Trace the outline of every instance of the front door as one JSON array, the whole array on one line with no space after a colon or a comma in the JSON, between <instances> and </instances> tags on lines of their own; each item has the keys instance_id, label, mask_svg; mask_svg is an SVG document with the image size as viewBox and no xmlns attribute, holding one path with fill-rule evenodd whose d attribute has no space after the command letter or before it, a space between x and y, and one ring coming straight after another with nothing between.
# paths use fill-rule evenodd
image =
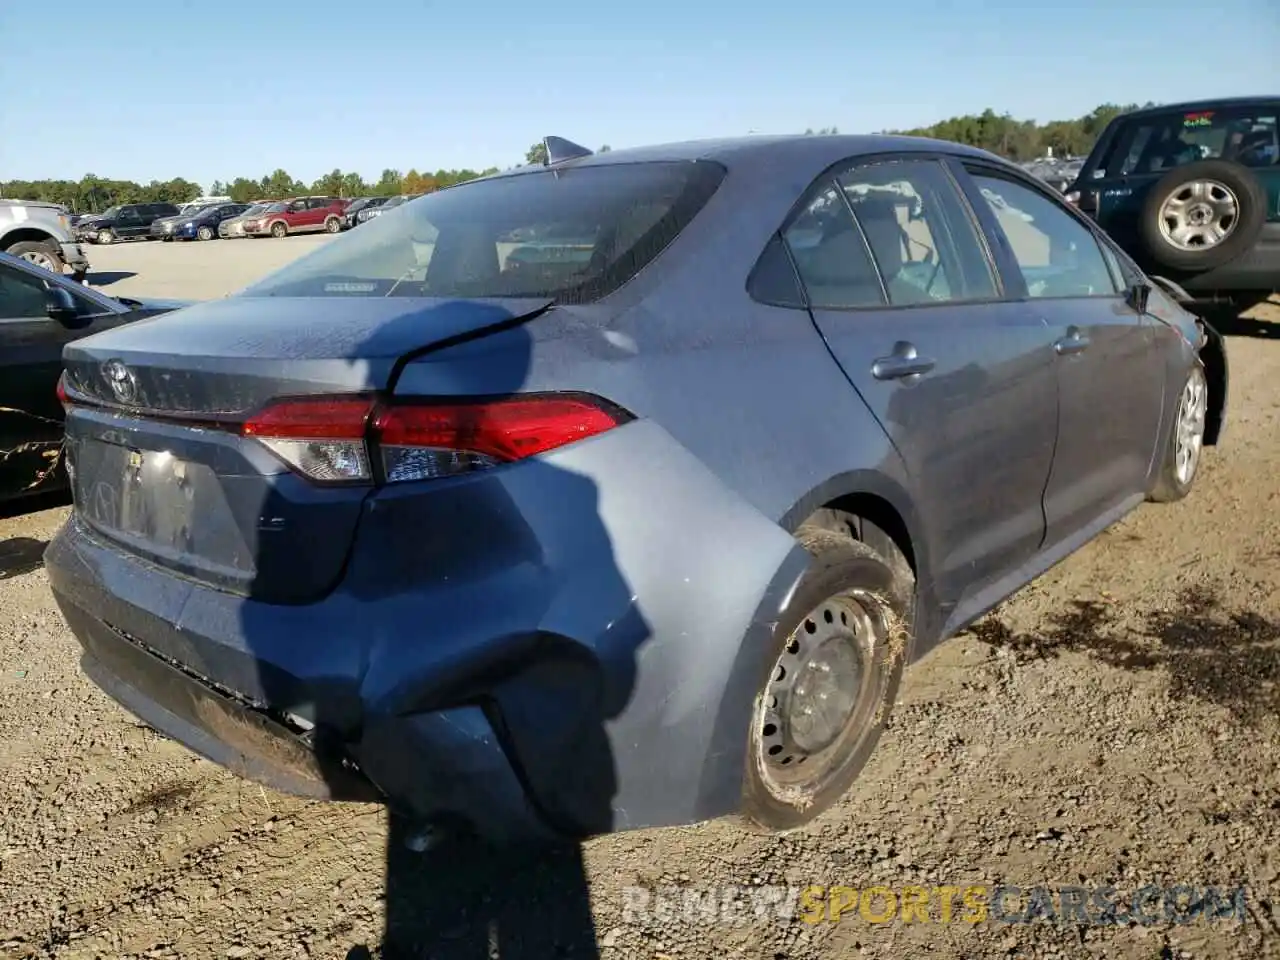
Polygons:
<instances>
[{"instance_id":1,"label":"front door","mask_svg":"<svg viewBox=\"0 0 1280 960\"><path fill-rule=\"evenodd\" d=\"M62 370L62 349L73 338L98 332L118 322L117 315L104 315L102 320L73 332L48 317L46 310L46 285L39 277L8 265L0 263L0 500L37 489L56 479L52 467L61 444L63 411L56 395L57 382ZM97 306L80 298L86 312L97 312Z\"/></svg>"},{"instance_id":2,"label":"front door","mask_svg":"<svg viewBox=\"0 0 1280 960\"><path fill-rule=\"evenodd\" d=\"M1106 258L1093 230L1057 196L994 167L968 163L976 208L984 206L1026 284L1026 308L1052 331L1056 343L1060 406L1057 446L1052 474L1045 490L1046 543L1050 545L1091 533L1143 499L1160 432L1165 388L1164 351L1156 349L1154 321L1139 314L1126 295L1126 284Z\"/></svg>"},{"instance_id":3,"label":"front door","mask_svg":"<svg viewBox=\"0 0 1280 960\"><path fill-rule=\"evenodd\" d=\"M139 236L149 231L149 223L140 213L139 208L131 206L122 208L116 219L115 226L115 233L122 238L130 238Z\"/></svg>"},{"instance_id":4,"label":"front door","mask_svg":"<svg viewBox=\"0 0 1280 960\"><path fill-rule=\"evenodd\" d=\"M1041 321L1005 298L980 233L950 174L939 160L912 159L855 164L813 186L808 202L784 233L808 292L813 318L834 356L905 460L926 534L939 598L946 607L981 608L983 591L1016 570L1039 550L1044 534L1041 495L1053 461L1057 404L1052 335Z\"/></svg>"}]
</instances>

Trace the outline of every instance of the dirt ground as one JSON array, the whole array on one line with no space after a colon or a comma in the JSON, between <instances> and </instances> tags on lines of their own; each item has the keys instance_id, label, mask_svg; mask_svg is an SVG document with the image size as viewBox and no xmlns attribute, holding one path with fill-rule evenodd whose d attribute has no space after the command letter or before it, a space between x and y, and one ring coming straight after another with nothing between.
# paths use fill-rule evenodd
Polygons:
<instances>
[{"instance_id":1,"label":"dirt ground","mask_svg":"<svg viewBox=\"0 0 1280 960\"><path fill-rule=\"evenodd\" d=\"M1233 326L1231 410L1224 447L1210 454L1192 497L1177 505L1144 507L910 671L889 729L870 765L846 800L807 831L783 838L749 835L727 822L599 839L577 854L502 857L468 850L386 856L387 817L376 807L306 803L240 781L139 725L79 675L76 644L60 621L40 565L41 550L67 514L62 506L0 522L0 957L169 957L352 958L378 956L385 921L431 958L739 958L754 960L874 958L1280 958L1280 370L1280 306L1266 306ZM951 921L873 923L855 909L833 924L760 917L736 924L676 915L627 916L628 887L761 888L773 884L901 888L982 885L1116 887L1123 897L1148 884L1246 889L1241 919L1118 924L965 922L958 907ZM110 279L103 289L136 294L217 296L254 278L246 270L292 243L238 241L178 248L149 243L93 251L97 271L135 274ZM166 264L190 271L197 289L175 290L173 279L150 279Z\"/></svg>"}]
</instances>

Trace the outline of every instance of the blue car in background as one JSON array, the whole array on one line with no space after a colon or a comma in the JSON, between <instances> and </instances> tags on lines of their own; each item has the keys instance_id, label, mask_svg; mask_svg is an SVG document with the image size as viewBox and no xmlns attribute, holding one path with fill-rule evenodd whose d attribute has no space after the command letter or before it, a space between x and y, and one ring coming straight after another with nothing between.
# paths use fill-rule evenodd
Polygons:
<instances>
[{"instance_id":1,"label":"blue car in background","mask_svg":"<svg viewBox=\"0 0 1280 960\"><path fill-rule=\"evenodd\" d=\"M219 236L218 226L224 221L239 216L249 209L250 204L240 203L228 203L208 206L196 211L192 216L178 220L172 231L172 235L175 240L211 240Z\"/></svg>"},{"instance_id":2,"label":"blue car in background","mask_svg":"<svg viewBox=\"0 0 1280 960\"><path fill-rule=\"evenodd\" d=\"M548 137L549 161L437 191L369 221L235 295L68 343L62 392L75 509L46 552L49 581L93 681L149 725L241 775L302 796L383 800L416 821L500 840L563 838L736 815L756 828L785 832L838 803L867 761L892 709L904 668L1145 502L1184 498L1222 428L1228 375L1221 337L1182 308L1056 190L996 156L952 143L893 136L753 136L600 153Z\"/></svg>"}]
</instances>

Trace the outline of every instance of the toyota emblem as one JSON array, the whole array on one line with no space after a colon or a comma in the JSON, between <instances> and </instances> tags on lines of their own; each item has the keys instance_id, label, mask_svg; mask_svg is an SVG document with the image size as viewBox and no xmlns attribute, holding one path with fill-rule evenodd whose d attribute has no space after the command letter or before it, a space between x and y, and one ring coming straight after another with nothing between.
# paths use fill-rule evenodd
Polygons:
<instances>
[{"instance_id":1,"label":"toyota emblem","mask_svg":"<svg viewBox=\"0 0 1280 960\"><path fill-rule=\"evenodd\" d=\"M114 395L119 402L126 404L132 404L136 402L138 394L138 386L136 377L130 369L122 362L118 360L110 360L103 364L102 371L104 376Z\"/></svg>"}]
</instances>

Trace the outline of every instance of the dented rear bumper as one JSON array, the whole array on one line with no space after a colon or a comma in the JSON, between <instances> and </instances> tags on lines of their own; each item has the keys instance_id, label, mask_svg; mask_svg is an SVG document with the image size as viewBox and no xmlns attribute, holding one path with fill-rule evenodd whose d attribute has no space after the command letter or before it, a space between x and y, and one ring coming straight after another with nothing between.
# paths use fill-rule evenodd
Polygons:
<instances>
[{"instance_id":1,"label":"dented rear bumper","mask_svg":"<svg viewBox=\"0 0 1280 960\"><path fill-rule=\"evenodd\" d=\"M658 426L639 421L545 457L462 479L382 489L367 500L341 584L321 601L297 605L271 604L198 584L124 551L74 515L48 548L46 563L56 600L84 648L84 671L129 711L218 764L288 793L343 799L383 799L420 820L463 820L484 837L503 842L696 822L730 813L738 806L750 707L769 655L773 624L810 561L789 535L731 491Z\"/></svg>"}]
</instances>

